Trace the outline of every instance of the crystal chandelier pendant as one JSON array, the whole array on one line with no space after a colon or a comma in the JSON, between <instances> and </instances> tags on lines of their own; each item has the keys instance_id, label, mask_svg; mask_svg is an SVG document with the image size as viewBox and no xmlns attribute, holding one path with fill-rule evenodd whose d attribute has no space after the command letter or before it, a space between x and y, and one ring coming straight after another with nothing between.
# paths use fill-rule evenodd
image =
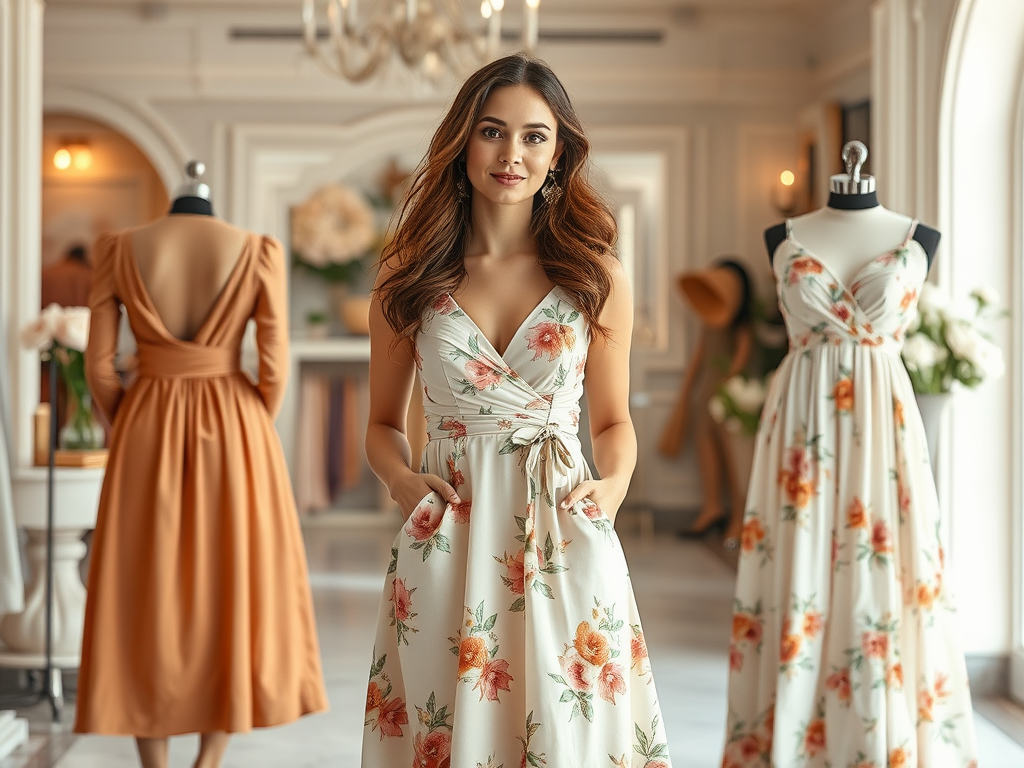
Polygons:
<instances>
[{"instance_id":1,"label":"crystal chandelier pendant","mask_svg":"<svg viewBox=\"0 0 1024 768\"><path fill-rule=\"evenodd\" d=\"M474 30L466 21L460 0L382 0L372 3L373 9L365 20L359 18L358 0L327 0L326 11L328 46L321 48L317 23L317 0L303 0L302 12L304 45L307 51L327 73L355 83L363 82L381 73L397 58L407 70L430 83L439 83L447 72L461 78L499 55L501 46L501 26L505 0L482 0L479 12L484 23ZM537 47L539 0L524 0L522 49L532 53Z\"/></svg>"}]
</instances>

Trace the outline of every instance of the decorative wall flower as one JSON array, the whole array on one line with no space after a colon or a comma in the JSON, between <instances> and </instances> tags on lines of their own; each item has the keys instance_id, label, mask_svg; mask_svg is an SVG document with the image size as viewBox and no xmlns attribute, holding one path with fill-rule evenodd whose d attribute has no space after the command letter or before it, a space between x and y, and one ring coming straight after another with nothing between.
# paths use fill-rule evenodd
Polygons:
<instances>
[{"instance_id":1,"label":"decorative wall flower","mask_svg":"<svg viewBox=\"0 0 1024 768\"><path fill-rule=\"evenodd\" d=\"M379 239L375 213L363 194L343 184L333 184L319 188L309 199L291 209L291 247L295 262L330 282L355 283L362 277L366 267L365 260Z\"/></svg>"}]
</instances>

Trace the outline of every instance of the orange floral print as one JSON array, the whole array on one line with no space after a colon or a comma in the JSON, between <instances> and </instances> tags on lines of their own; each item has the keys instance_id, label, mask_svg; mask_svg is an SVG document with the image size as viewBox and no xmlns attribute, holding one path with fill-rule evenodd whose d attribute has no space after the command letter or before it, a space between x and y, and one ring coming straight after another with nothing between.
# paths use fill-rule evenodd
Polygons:
<instances>
[{"instance_id":1,"label":"orange floral print","mask_svg":"<svg viewBox=\"0 0 1024 768\"><path fill-rule=\"evenodd\" d=\"M906 749L902 747L900 747L890 751L888 758L888 768L907 768L909 756Z\"/></svg>"},{"instance_id":2,"label":"orange floral print","mask_svg":"<svg viewBox=\"0 0 1024 768\"><path fill-rule=\"evenodd\" d=\"M849 378L843 378L838 381L833 389L832 396L837 409L842 412L848 412L853 410L854 404L854 388L853 381Z\"/></svg>"},{"instance_id":3,"label":"orange floral print","mask_svg":"<svg viewBox=\"0 0 1024 768\"><path fill-rule=\"evenodd\" d=\"M903 402L894 397L893 402L894 420L897 427L901 428L905 427L905 416Z\"/></svg>"},{"instance_id":4,"label":"orange floral print","mask_svg":"<svg viewBox=\"0 0 1024 768\"><path fill-rule=\"evenodd\" d=\"M377 683L371 680L368 687L365 711L368 713L373 710L378 708L384 703L384 698L380 689Z\"/></svg>"},{"instance_id":5,"label":"orange floral print","mask_svg":"<svg viewBox=\"0 0 1024 768\"><path fill-rule=\"evenodd\" d=\"M487 645L484 639L479 636L472 635L463 639L459 647L459 677L464 676L474 669L482 669L489 656Z\"/></svg>"},{"instance_id":6,"label":"orange floral print","mask_svg":"<svg viewBox=\"0 0 1024 768\"><path fill-rule=\"evenodd\" d=\"M591 628L589 622L584 621L579 624L576 633L574 645L581 658L589 663L601 667L608 661L610 654L608 640L602 633Z\"/></svg>"},{"instance_id":7,"label":"orange floral print","mask_svg":"<svg viewBox=\"0 0 1024 768\"><path fill-rule=\"evenodd\" d=\"M407 524L407 531L410 536L417 541L428 541L434 534L440 525L444 511L429 503L424 503L417 507L411 515Z\"/></svg>"},{"instance_id":8,"label":"orange floral print","mask_svg":"<svg viewBox=\"0 0 1024 768\"><path fill-rule=\"evenodd\" d=\"M847 522L846 527L852 529L867 529L869 525L869 520L867 512L863 503L860 498L854 497L849 506L847 512Z\"/></svg>"},{"instance_id":9,"label":"orange floral print","mask_svg":"<svg viewBox=\"0 0 1024 768\"><path fill-rule=\"evenodd\" d=\"M804 276L812 274L819 275L823 273L823 268L821 264L811 257L804 256L794 259L790 264L789 280L787 281L792 285L798 283Z\"/></svg>"},{"instance_id":10,"label":"orange floral print","mask_svg":"<svg viewBox=\"0 0 1024 768\"><path fill-rule=\"evenodd\" d=\"M852 692L852 688L849 670L847 667L830 675L826 680L826 688L831 691L835 692L838 700L843 703L847 703L851 700Z\"/></svg>"},{"instance_id":11,"label":"orange floral print","mask_svg":"<svg viewBox=\"0 0 1024 768\"><path fill-rule=\"evenodd\" d=\"M608 662L602 668L597 677L597 690L600 697L612 704L616 703L614 699L615 694L625 695L627 691L623 668L618 663Z\"/></svg>"},{"instance_id":12,"label":"orange floral print","mask_svg":"<svg viewBox=\"0 0 1024 768\"><path fill-rule=\"evenodd\" d=\"M755 645L761 642L762 634L762 624L760 620L746 613L735 613L733 619L733 639L737 641L748 641Z\"/></svg>"},{"instance_id":13,"label":"orange floral print","mask_svg":"<svg viewBox=\"0 0 1024 768\"><path fill-rule=\"evenodd\" d=\"M380 738L382 741L384 736L395 738L401 737L403 733L401 727L409 722L404 701L398 697L385 701L378 707L378 717L374 728L380 728Z\"/></svg>"},{"instance_id":14,"label":"orange floral print","mask_svg":"<svg viewBox=\"0 0 1024 768\"><path fill-rule=\"evenodd\" d=\"M730 669L734 671L738 671L742 670L744 659L744 655L734 644L730 649Z\"/></svg>"},{"instance_id":15,"label":"orange floral print","mask_svg":"<svg viewBox=\"0 0 1024 768\"><path fill-rule=\"evenodd\" d=\"M445 459L448 467L449 479L450 484L456 489L465 484L465 479L463 473L457 467L455 460L450 456Z\"/></svg>"},{"instance_id":16,"label":"orange floral print","mask_svg":"<svg viewBox=\"0 0 1024 768\"><path fill-rule=\"evenodd\" d=\"M825 731L825 722L821 719L816 719L810 723L805 734L804 745L805 750L808 755L813 756L817 755L825 749L826 742Z\"/></svg>"},{"instance_id":17,"label":"orange floral print","mask_svg":"<svg viewBox=\"0 0 1024 768\"><path fill-rule=\"evenodd\" d=\"M480 689L480 702L486 697L488 701L499 701L498 694L499 690L510 691L509 684L513 679L509 672L509 662L501 659L486 660L483 665L477 682L474 686L474 690Z\"/></svg>"},{"instance_id":18,"label":"orange floral print","mask_svg":"<svg viewBox=\"0 0 1024 768\"><path fill-rule=\"evenodd\" d=\"M571 326L552 321L544 321L530 328L526 336L529 349L535 353L532 359L536 360L543 356L547 355L549 361L553 361L562 353L563 349L571 350L575 348L576 338L574 330Z\"/></svg>"},{"instance_id":19,"label":"orange floral print","mask_svg":"<svg viewBox=\"0 0 1024 768\"><path fill-rule=\"evenodd\" d=\"M450 764L451 744L451 734L443 730L436 730L427 734L417 733L414 743L415 760L414 765L418 768L449 768Z\"/></svg>"},{"instance_id":20,"label":"orange floral print","mask_svg":"<svg viewBox=\"0 0 1024 768\"><path fill-rule=\"evenodd\" d=\"M917 298L919 292L915 289L907 289L900 303L900 307L901 311L906 312Z\"/></svg>"},{"instance_id":21,"label":"orange floral print","mask_svg":"<svg viewBox=\"0 0 1024 768\"><path fill-rule=\"evenodd\" d=\"M451 296L446 294L437 299L433 305L433 310L437 313L443 315L447 315L457 311L459 309L457 304Z\"/></svg>"},{"instance_id":22,"label":"orange floral print","mask_svg":"<svg viewBox=\"0 0 1024 768\"><path fill-rule=\"evenodd\" d=\"M919 721L928 722L933 722L933 707L935 702L934 697L929 690L920 690L918 696L918 713Z\"/></svg>"},{"instance_id":23,"label":"orange floral print","mask_svg":"<svg viewBox=\"0 0 1024 768\"><path fill-rule=\"evenodd\" d=\"M922 583L917 586L916 595L916 601L918 606L926 610L931 610L934 605L934 601L936 594L928 584Z\"/></svg>"},{"instance_id":24,"label":"orange floral print","mask_svg":"<svg viewBox=\"0 0 1024 768\"><path fill-rule=\"evenodd\" d=\"M780 660L785 664L794 660L799 653L802 643L802 637L797 634L787 634L783 636L780 647Z\"/></svg>"},{"instance_id":25,"label":"orange floral print","mask_svg":"<svg viewBox=\"0 0 1024 768\"><path fill-rule=\"evenodd\" d=\"M813 480L808 477L810 470L810 463L806 449L799 447L789 448L787 466L779 471L778 482L783 488L787 499L790 504L798 509L804 509L815 494L815 485Z\"/></svg>"},{"instance_id":26,"label":"orange floral print","mask_svg":"<svg viewBox=\"0 0 1024 768\"><path fill-rule=\"evenodd\" d=\"M871 545L875 554L892 553L893 547L890 532L888 526L884 520L879 520L874 523L872 530Z\"/></svg>"},{"instance_id":27,"label":"orange floral print","mask_svg":"<svg viewBox=\"0 0 1024 768\"><path fill-rule=\"evenodd\" d=\"M821 613L816 611L809 611L804 614L803 623L803 634L810 639L814 639L821 630L823 626L823 621Z\"/></svg>"},{"instance_id":28,"label":"orange floral print","mask_svg":"<svg viewBox=\"0 0 1024 768\"><path fill-rule=\"evenodd\" d=\"M888 634L881 632L869 631L863 633L862 640L862 648L865 655L870 658L884 659L888 656L889 640Z\"/></svg>"},{"instance_id":29,"label":"orange floral print","mask_svg":"<svg viewBox=\"0 0 1024 768\"><path fill-rule=\"evenodd\" d=\"M631 668L637 669L641 668L644 662L648 657L648 651L643 633L640 632L635 634L631 641Z\"/></svg>"},{"instance_id":30,"label":"orange floral print","mask_svg":"<svg viewBox=\"0 0 1024 768\"><path fill-rule=\"evenodd\" d=\"M477 358L466 361L464 368L468 379L478 391L499 386L503 379L503 373L484 359Z\"/></svg>"},{"instance_id":31,"label":"orange floral print","mask_svg":"<svg viewBox=\"0 0 1024 768\"><path fill-rule=\"evenodd\" d=\"M903 669L901 663L896 663L888 668L886 676L886 685L891 688L902 688L904 680L903 675Z\"/></svg>"},{"instance_id":32,"label":"orange floral print","mask_svg":"<svg viewBox=\"0 0 1024 768\"><path fill-rule=\"evenodd\" d=\"M949 680L947 675L941 672L936 674L935 682L933 688L936 697L939 701L943 701L950 695L950 691L947 687Z\"/></svg>"},{"instance_id":33,"label":"orange floral print","mask_svg":"<svg viewBox=\"0 0 1024 768\"><path fill-rule=\"evenodd\" d=\"M754 518L744 523L741 534L741 543L743 551L748 552L752 551L765 537L766 533L759 520Z\"/></svg>"}]
</instances>

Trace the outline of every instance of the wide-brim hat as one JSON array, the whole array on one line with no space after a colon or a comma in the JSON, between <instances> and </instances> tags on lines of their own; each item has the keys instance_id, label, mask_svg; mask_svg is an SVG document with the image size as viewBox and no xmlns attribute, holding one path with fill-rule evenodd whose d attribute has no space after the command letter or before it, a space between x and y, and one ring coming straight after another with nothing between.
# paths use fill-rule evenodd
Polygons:
<instances>
[{"instance_id":1,"label":"wide-brim hat","mask_svg":"<svg viewBox=\"0 0 1024 768\"><path fill-rule=\"evenodd\" d=\"M747 286L736 266L717 264L703 270L685 273L679 277L679 287L692 308L705 324L713 328L723 328L733 324L743 311L747 300Z\"/></svg>"}]
</instances>

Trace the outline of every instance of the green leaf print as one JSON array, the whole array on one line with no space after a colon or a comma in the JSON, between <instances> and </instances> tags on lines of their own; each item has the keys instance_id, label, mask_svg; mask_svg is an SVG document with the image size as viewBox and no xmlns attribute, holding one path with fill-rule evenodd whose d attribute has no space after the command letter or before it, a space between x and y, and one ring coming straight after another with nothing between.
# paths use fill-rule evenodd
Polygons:
<instances>
[{"instance_id":1,"label":"green leaf print","mask_svg":"<svg viewBox=\"0 0 1024 768\"><path fill-rule=\"evenodd\" d=\"M392 557L387 573L389 575L393 573L397 570L398 548L394 546L391 550Z\"/></svg>"},{"instance_id":2,"label":"green leaf print","mask_svg":"<svg viewBox=\"0 0 1024 768\"><path fill-rule=\"evenodd\" d=\"M525 610L525 597L520 597L513 602L509 609L510 612L521 612Z\"/></svg>"},{"instance_id":3,"label":"green leaf print","mask_svg":"<svg viewBox=\"0 0 1024 768\"><path fill-rule=\"evenodd\" d=\"M573 310L565 319L564 321L566 324L574 322L580 315L580 314L577 310Z\"/></svg>"},{"instance_id":4,"label":"green leaf print","mask_svg":"<svg viewBox=\"0 0 1024 768\"><path fill-rule=\"evenodd\" d=\"M513 440L511 436L508 436L499 450L499 455L508 455L517 452L522 446L517 445Z\"/></svg>"},{"instance_id":5,"label":"green leaf print","mask_svg":"<svg viewBox=\"0 0 1024 768\"><path fill-rule=\"evenodd\" d=\"M481 406L480 411L480 415L493 415L493 406Z\"/></svg>"}]
</instances>

